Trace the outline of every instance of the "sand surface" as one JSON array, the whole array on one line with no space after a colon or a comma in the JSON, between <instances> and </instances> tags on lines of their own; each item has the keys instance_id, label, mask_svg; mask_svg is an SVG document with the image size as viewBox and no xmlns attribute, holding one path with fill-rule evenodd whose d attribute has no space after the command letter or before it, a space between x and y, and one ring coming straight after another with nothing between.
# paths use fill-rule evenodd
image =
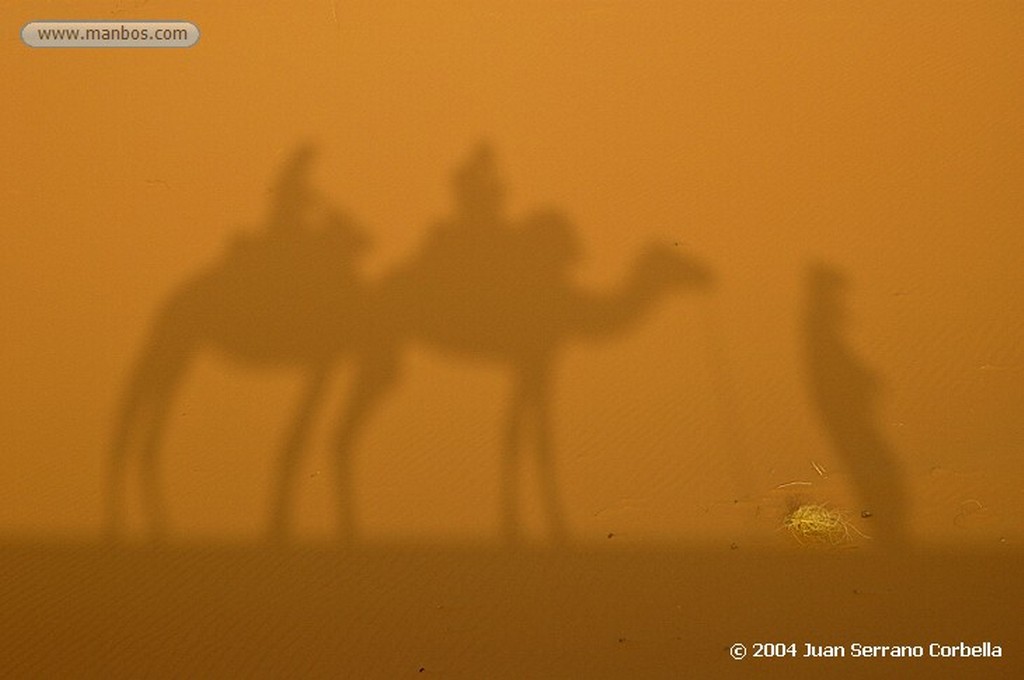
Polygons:
<instances>
[{"instance_id":1,"label":"sand surface","mask_svg":"<svg viewBox=\"0 0 1024 680\"><path fill-rule=\"evenodd\" d=\"M757 677L1024 677L1021 574L1024 563L1024 3L978 2L355 0L260 3L147 0L29 0L0 6L0 677L684 678ZM32 20L190 20L202 35L189 49L50 49L25 46L19 32ZM1001 644L1003 659L730 659L730 644L959 644ZM846 517L851 540L836 548L799 544L782 525L799 504L822 504Z\"/></svg>"},{"instance_id":2,"label":"sand surface","mask_svg":"<svg viewBox=\"0 0 1024 680\"><path fill-rule=\"evenodd\" d=\"M263 548L252 546L111 547L100 544L9 542L3 546L0 651L8 677L323 677L408 678L949 677L1011 678L1023 671L1024 632L1019 624L1021 555L1016 551L960 553L935 549L896 556L870 551L754 551L728 547L664 546L644 550L539 548L512 550L456 545ZM817 645L923 645L991 642L1002 647L1003 658L887 659L839 658L730 659L729 647L739 641L751 648L760 641Z\"/></svg>"}]
</instances>

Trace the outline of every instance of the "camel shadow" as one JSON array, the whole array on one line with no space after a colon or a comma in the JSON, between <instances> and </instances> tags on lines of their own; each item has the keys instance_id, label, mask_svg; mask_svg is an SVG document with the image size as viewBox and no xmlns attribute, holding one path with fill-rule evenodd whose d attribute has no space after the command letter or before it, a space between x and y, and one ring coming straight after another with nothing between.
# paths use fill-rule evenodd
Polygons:
<instances>
[{"instance_id":1,"label":"camel shadow","mask_svg":"<svg viewBox=\"0 0 1024 680\"><path fill-rule=\"evenodd\" d=\"M907 503L904 477L899 459L882 434L876 407L881 387L879 378L853 351L845 337L849 280L843 272L828 264L813 264L807 270L807 299L804 318L804 345L809 391L828 438L851 472L861 500L875 527L875 535L883 546L895 548L905 545Z\"/></svg>"},{"instance_id":2,"label":"camel shadow","mask_svg":"<svg viewBox=\"0 0 1024 680\"><path fill-rule=\"evenodd\" d=\"M539 474L543 509L551 537L560 543L568 532L554 465L551 394L554 370L569 343L610 337L636 326L656 304L672 293L709 288L713 279L709 266L669 245L653 245L639 256L625 280L613 291L595 292L572 284L571 273L583 250L576 229L562 212L545 207L514 221L505 216L503 184L490 146L481 143L454 174L455 206L450 217L433 226L412 256L373 281L362 275L357 261L369 240L351 219L325 205L307 181L312 148L301 148L283 171L269 221L263 233L237 241L221 259L174 290L160 309L125 392L115 429L110 458L107 524L111 536L121 535L127 462L134 456L139 460L145 510L155 537L166 531L167 520L157 463L168 412L188 368L202 352L212 349L249 363L291 366L306 373L306 384L278 458L268 528L271 541L286 542L291 530L296 475L333 366L344 359L354 362L355 377L339 415L334 443L339 541L355 542L360 534L353 504L352 459L369 422L403 379L403 357L411 346L429 346L449 356L496 361L510 369L514 387L506 405L501 457L500 533L509 545L520 541L522 507L517 492L521 458L530 454Z\"/></svg>"}]
</instances>

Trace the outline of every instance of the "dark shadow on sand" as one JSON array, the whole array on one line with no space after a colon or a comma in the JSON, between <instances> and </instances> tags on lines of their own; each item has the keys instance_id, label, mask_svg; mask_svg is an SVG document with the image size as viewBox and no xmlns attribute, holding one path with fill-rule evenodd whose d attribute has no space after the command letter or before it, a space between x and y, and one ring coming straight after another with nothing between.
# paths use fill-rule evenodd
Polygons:
<instances>
[{"instance_id":1,"label":"dark shadow on sand","mask_svg":"<svg viewBox=\"0 0 1024 680\"><path fill-rule=\"evenodd\" d=\"M1022 594L1019 552L920 551L915 553L730 550L726 545L667 544L628 549L573 548L509 549L477 545L229 546L19 542L0 542L3 605L0 609L0 657L6 677L308 677L668 678L691 677L1019 677L1024 631L1016 622ZM977 645L987 641L1003 646L1003 658L883 659L729 658L733 643L775 642L827 644L959 644Z\"/></svg>"},{"instance_id":2,"label":"dark shadow on sand","mask_svg":"<svg viewBox=\"0 0 1024 680\"><path fill-rule=\"evenodd\" d=\"M554 541L539 547L520 542L522 507L514 492L525 456L538 466L546 519L553 538L567 532L553 464L551 381L565 348L629 331L665 296L709 287L712 271L670 246L651 245L616 289L594 292L574 285L571 274L583 247L577 230L561 211L545 208L512 220L504 212L502 183L490 148L476 148L456 174L453 215L432 227L411 257L376 280L363 275L358 262L371 237L308 185L313 148L301 148L283 170L269 218L258 232L239 236L213 263L173 290L159 310L123 396L111 454L107 528L116 541L0 541L0 661L10 677L478 677L501 678L857 677L964 672L973 677L1015 677L1024 635L1015 623L1022 595L1019 551L750 550L690 542L608 547ZM500 534L489 544L379 544L360 538L352 507L351 460L364 445L365 425L403 379L403 354L418 342L451 356L500 361L512 372L514 388L506 403ZM215 350L252 366L283 365L305 373L306 385L282 446L266 515L269 540L240 545L124 540L122 512L129 461L141 462L147 526L156 539L168 528L157 465L166 417L188 368L202 352ZM810 393L836 449L844 458L887 545L902 545L906 510L902 473L876 422L877 381L848 347L843 328L844 280L834 269L819 266L810 273L805 331ZM353 362L355 381L336 419L339 539L318 545L290 540L295 474L336 363ZM730 659L733 643L782 642L798 644L958 644L990 642L1006 649L1003 659Z\"/></svg>"},{"instance_id":3,"label":"dark shadow on sand","mask_svg":"<svg viewBox=\"0 0 1024 680\"><path fill-rule=\"evenodd\" d=\"M282 170L267 224L258 232L239 237L218 260L171 292L160 309L125 392L117 421L110 459L107 523L110 535L121 536L128 461L140 462L145 509L154 535L163 536L168 524L157 463L168 412L191 363L203 352L214 350L250 365L288 365L306 374L306 386L281 450L269 511L268 532L274 542L286 541L291 531L295 475L334 365L341 360L355 363L355 380L338 416L335 444L339 540L356 543L360 527L353 510L352 463L367 424L403 379L403 356L411 345L428 345L449 356L495 361L510 370L514 386L506 404L501 469L501 536L510 545L520 540L522 508L516 492L524 458L537 467L545 518L552 538L559 542L567 533L556 474L551 405L552 380L565 349L575 343L610 338L636 327L660 300L688 290L707 290L713 278L710 267L669 244L653 244L638 256L626 278L612 291L591 291L574 284L571 276L584 248L576 229L562 211L544 207L515 220L506 215L503 184L491 146L481 143L454 174L454 207L450 216L431 227L413 255L376 280L369 280L358 267L358 258L370 240L351 218L327 204L309 183L313 147L301 147Z\"/></svg>"},{"instance_id":4,"label":"dark shadow on sand","mask_svg":"<svg viewBox=\"0 0 1024 680\"><path fill-rule=\"evenodd\" d=\"M881 380L854 352L846 339L847 299L850 283L846 275L836 268L825 264L814 264L807 268L807 298L804 316L804 337L808 390L829 440L851 474L867 516L875 530L873 538L888 548L900 548L906 545L907 500L905 476L899 458L883 435L877 407L881 391Z\"/></svg>"}]
</instances>

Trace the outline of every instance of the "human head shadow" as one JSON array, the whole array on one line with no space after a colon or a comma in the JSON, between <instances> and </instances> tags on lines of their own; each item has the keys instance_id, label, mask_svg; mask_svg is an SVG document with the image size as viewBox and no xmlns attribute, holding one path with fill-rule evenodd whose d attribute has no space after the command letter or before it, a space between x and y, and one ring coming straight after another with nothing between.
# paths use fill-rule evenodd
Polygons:
<instances>
[{"instance_id":1,"label":"human head shadow","mask_svg":"<svg viewBox=\"0 0 1024 680\"><path fill-rule=\"evenodd\" d=\"M846 338L850 280L839 268L825 263L812 263L806 267L806 298L803 322L805 370L809 393L828 439L849 470L874 529L873 535L882 546L893 549L905 546L907 505L904 474L900 460L883 435L877 408L882 386L881 380L851 348Z\"/></svg>"},{"instance_id":2,"label":"human head shadow","mask_svg":"<svg viewBox=\"0 0 1024 680\"><path fill-rule=\"evenodd\" d=\"M350 222L325 211L333 227L310 229L308 217L317 195L307 184L309 150L301 150L285 168L267 230L238 241L222 258L175 290L161 308L126 391L113 446L108 518L113 534L118 530L130 440L137 441L147 513L156 533L167 523L155 463L169 406L189 364L202 349L211 348L251 363L292 365L306 373L306 385L278 457L269 517L269 536L276 544L289 540L297 469L334 363L343 359L355 362L355 377L339 413L333 448L337 488L338 539L353 543L361 537L353 503L352 462L369 421L403 378L403 356L410 346L426 345L447 356L499 362L510 371L513 387L506 405L501 455L500 534L506 545L518 544L522 532L518 477L526 455L537 468L544 513L552 540L561 541L568 535L555 466L551 405L552 379L560 358L568 344L614 336L638 325L660 300L673 293L709 288L714 275L706 264L668 244L653 244L637 257L628 275L611 291L590 290L574 284L571 276L583 250L578 231L561 210L543 207L513 221L504 212L504 186L491 145L481 142L453 175L454 205L450 216L433 224L413 254L373 281L361 276L355 259L367 240Z\"/></svg>"}]
</instances>

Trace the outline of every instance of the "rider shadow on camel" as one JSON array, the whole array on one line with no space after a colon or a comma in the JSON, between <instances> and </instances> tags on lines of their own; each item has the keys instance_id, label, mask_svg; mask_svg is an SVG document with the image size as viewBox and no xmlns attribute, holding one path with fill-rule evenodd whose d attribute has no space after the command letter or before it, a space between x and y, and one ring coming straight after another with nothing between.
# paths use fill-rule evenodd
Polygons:
<instances>
[{"instance_id":1,"label":"rider shadow on camel","mask_svg":"<svg viewBox=\"0 0 1024 680\"><path fill-rule=\"evenodd\" d=\"M706 264L667 244L647 247L617 289L593 292L573 284L571 275L583 252L573 224L560 211L545 207L514 221L505 216L505 189L490 145L479 144L453 175L455 206L451 216L433 226L412 256L374 280L364 275L358 265L371 240L347 214L330 206L309 183L315 149L300 147L281 171L267 223L260 233L238 237L218 260L174 289L158 310L119 406L110 456L106 529L115 538L123 534L123 507L129 460L139 465L144 510L154 538L165 536L169 526L158 462L169 412L188 369L202 352L214 351L251 366L289 366L304 373L304 389L279 451L267 531L272 542L286 542L292 529L296 479L311 429L336 362L354 362L355 377L338 415L332 450L335 463L338 541L353 543L361 539L353 505L353 462L370 419L403 381L403 358L410 346L426 345L448 356L497 361L509 368L513 387L506 405L501 455L500 538L509 546L521 540L523 512L517 492L524 459L537 467L544 513L552 542L565 542L569 533L559 490L551 413L552 379L565 348L576 342L613 337L634 327L668 294L709 289L714 275Z\"/></svg>"}]
</instances>

